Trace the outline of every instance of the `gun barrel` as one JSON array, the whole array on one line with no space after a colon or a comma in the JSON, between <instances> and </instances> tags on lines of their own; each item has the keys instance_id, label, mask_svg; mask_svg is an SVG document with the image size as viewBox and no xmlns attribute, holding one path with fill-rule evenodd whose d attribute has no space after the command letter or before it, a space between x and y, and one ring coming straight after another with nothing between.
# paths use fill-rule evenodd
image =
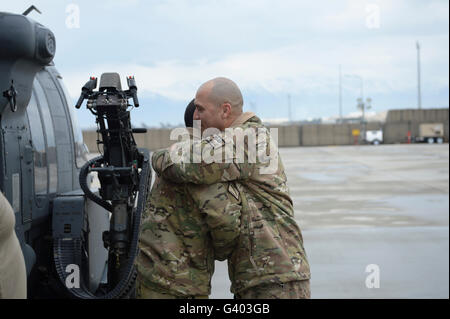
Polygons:
<instances>
[{"instance_id":1,"label":"gun barrel","mask_svg":"<svg viewBox=\"0 0 450 319\"><path fill-rule=\"evenodd\" d=\"M135 90L132 94L133 100L135 107L139 107L139 103L136 92Z\"/></svg>"},{"instance_id":2,"label":"gun barrel","mask_svg":"<svg viewBox=\"0 0 450 319\"><path fill-rule=\"evenodd\" d=\"M77 102L75 106L78 110L80 108L82 103L83 103L84 97L84 93L81 93L80 97Z\"/></svg>"},{"instance_id":3,"label":"gun barrel","mask_svg":"<svg viewBox=\"0 0 450 319\"><path fill-rule=\"evenodd\" d=\"M132 133L146 133L147 131L147 129L145 128L133 128L132 131Z\"/></svg>"}]
</instances>

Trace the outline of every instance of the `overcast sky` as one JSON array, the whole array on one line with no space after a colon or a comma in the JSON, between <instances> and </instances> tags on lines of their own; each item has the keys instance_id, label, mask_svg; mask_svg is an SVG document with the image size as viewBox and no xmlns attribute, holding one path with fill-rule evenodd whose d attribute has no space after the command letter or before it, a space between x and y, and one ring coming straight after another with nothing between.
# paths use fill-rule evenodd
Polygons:
<instances>
[{"instance_id":1,"label":"overcast sky","mask_svg":"<svg viewBox=\"0 0 450 319\"><path fill-rule=\"evenodd\" d=\"M342 94L344 115L356 111L356 100L359 96L362 77L364 97L372 98L373 111L417 107L417 59L416 40L421 45L422 103L424 108L449 106L449 1L396 0L362 1L315 1L229 0L101 1L9 1L1 0L0 10L21 13L32 4L42 11L41 15L35 12L28 16L51 29L56 37L56 53L55 62L73 99L78 98L81 86L93 75L100 77L102 72L118 72L122 77L122 87L126 86L125 76L135 74L142 107L133 110L132 119L135 125L157 126L161 123L182 124L185 105L194 97L198 85L216 76L229 77L238 84L244 94L244 109L256 112L263 119L288 117L288 94L291 94L292 120L339 115L339 64L342 69ZM82 128L94 126L94 120L88 112L79 110L79 121Z\"/></svg>"}]
</instances>

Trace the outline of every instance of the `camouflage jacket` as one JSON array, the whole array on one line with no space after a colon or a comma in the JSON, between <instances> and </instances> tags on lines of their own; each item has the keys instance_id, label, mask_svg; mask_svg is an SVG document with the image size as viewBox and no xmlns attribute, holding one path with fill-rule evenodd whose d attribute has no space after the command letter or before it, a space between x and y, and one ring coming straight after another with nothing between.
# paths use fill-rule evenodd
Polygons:
<instances>
[{"instance_id":1,"label":"camouflage jacket","mask_svg":"<svg viewBox=\"0 0 450 319\"><path fill-rule=\"evenodd\" d=\"M233 124L231 128L254 134L253 138L238 138L225 132L213 135L191 144L190 155L186 161L173 161L169 150L159 151L157 156L164 158L153 168L165 178L178 183L212 184L222 181L235 181L242 199L241 222L241 231L237 247L228 261L230 278L232 282L231 292L235 293L264 283L282 283L297 280L310 279L310 270L303 244L302 234L294 218L292 201L290 197L283 165L276 146L268 131L253 113L243 113ZM205 161L204 155L217 155L218 161ZM195 163L194 158L198 153L202 153L202 162ZM253 142L257 144L256 151L250 147ZM257 155L257 159L251 160L251 152ZM244 150L244 159L239 154L240 150Z\"/></svg>"},{"instance_id":2,"label":"camouflage jacket","mask_svg":"<svg viewBox=\"0 0 450 319\"><path fill-rule=\"evenodd\" d=\"M236 244L240 229L240 205L239 198L232 197L233 185L229 183L219 183L212 185L176 184L157 178L147 201L140 232L140 251L136 261L139 281L147 287L153 290L183 297L210 294L210 283L214 268L214 259L224 260L228 258Z\"/></svg>"},{"instance_id":3,"label":"camouflage jacket","mask_svg":"<svg viewBox=\"0 0 450 319\"><path fill-rule=\"evenodd\" d=\"M16 221L14 212L9 202L2 192L0 190L0 299L27 299L27 276L25 262L21 247L15 231L15 225Z\"/></svg>"}]
</instances>

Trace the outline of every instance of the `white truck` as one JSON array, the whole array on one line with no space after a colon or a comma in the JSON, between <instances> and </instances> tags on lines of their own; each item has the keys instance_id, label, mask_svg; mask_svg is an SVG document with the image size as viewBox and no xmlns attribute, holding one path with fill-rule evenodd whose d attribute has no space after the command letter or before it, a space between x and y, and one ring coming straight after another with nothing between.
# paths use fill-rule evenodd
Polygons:
<instances>
[{"instance_id":1,"label":"white truck","mask_svg":"<svg viewBox=\"0 0 450 319\"><path fill-rule=\"evenodd\" d=\"M431 144L433 143L437 143L442 144L444 141L444 127L443 123L423 123L419 125L419 134L420 135L415 138L415 142L426 142Z\"/></svg>"},{"instance_id":2,"label":"white truck","mask_svg":"<svg viewBox=\"0 0 450 319\"><path fill-rule=\"evenodd\" d=\"M372 144L377 145L383 142L383 131L381 130L368 130L370 131L366 131L365 141L368 143Z\"/></svg>"}]
</instances>

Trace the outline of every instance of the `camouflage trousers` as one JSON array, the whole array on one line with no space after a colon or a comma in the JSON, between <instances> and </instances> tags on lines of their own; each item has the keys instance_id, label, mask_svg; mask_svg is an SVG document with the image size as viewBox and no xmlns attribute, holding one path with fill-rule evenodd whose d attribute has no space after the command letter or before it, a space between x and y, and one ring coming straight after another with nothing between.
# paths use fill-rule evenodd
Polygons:
<instances>
[{"instance_id":1,"label":"camouflage trousers","mask_svg":"<svg viewBox=\"0 0 450 319\"><path fill-rule=\"evenodd\" d=\"M136 284L136 298L139 299L208 299L208 295L202 296L179 296L154 290L153 290L138 282Z\"/></svg>"},{"instance_id":2,"label":"camouflage trousers","mask_svg":"<svg viewBox=\"0 0 450 319\"><path fill-rule=\"evenodd\" d=\"M235 299L310 299L310 280L302 280L300 281L293 281L282 284L280 283L273 283L260 285L253 287L247 289L235 295Z\"/></svg>"}]
</instances>

